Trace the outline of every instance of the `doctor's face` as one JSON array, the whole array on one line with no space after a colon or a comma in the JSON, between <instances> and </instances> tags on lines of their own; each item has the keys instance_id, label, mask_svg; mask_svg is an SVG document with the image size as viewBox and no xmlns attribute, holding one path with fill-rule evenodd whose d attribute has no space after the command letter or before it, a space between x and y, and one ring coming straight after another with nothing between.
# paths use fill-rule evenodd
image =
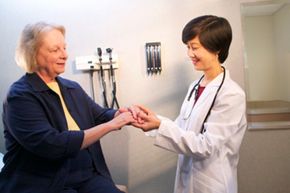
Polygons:
<instances>
[{"instance_id":1,"label":"doctor's face","mask_svg":"<svg viewBox=\"0 0 290 193\"><path fill-rule=\"evenodd\" d=\"M45 82L50 82L54 80L56 76L65 71L65 65L67 58L66 46L64 36L59 30L53 29L55 30L47 31L49 32L44 32L39 48L36 54L37 69L36 72Z\"/></svg>"},{"instance_id":2,"label":"doctor's face","mask_svg":"<svg viewBox=\"0 0 290 193\"><path fill-rule=\"evenodd\" d=\"M187 53L193 64L196 70L201 71L207 71L217 64L219 64L218 58L218 54L217 53L213 53L209 51L201 45L201 44L197 35L196 37L189 41L187 43L188 52Z\"/></svg>"}]
</instances>

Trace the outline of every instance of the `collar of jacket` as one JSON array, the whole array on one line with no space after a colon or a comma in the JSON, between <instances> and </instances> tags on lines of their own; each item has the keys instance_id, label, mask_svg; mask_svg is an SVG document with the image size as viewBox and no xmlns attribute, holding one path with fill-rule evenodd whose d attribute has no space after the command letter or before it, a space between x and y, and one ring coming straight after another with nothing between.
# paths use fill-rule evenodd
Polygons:
<instances>
[{"instance_id":1,"label":"collar of jacket","mask_svg":"<svg viewBox=\"0 0 290 193\"><path fill-rule=\"evenodd\" d=\"M40 92L50 90L50 89L46 84L37 74L38 73L26 73L26 75L25 75L29 84L31 85L34 90ZM56 80L61 86L62 87L66 88L71 89L77 88L77 84L75 82L67 80L57 75Z\"/></svg>"}]
</instances>

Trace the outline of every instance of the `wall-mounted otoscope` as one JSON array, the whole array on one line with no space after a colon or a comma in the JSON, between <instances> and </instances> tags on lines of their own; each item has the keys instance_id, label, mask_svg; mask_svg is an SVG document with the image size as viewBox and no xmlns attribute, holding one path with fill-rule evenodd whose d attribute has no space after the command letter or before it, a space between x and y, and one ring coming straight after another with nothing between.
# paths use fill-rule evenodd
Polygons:
<instances>
[{"instance_id":1,"label":"wall-mounted otoscope","mask_svg":"<svg viewBox=\"0 0 290 193\"><path fill-rule=\"evenodd\" d=\"M102 50L101 48L97 48L97 52L99 57L100 71L101 79L103 90L103 97L104 107L108 107L106 108L110 107L108 105L107 99L106 88L106 84L104 74L104 70L102 64Z\"/></svg>"},{"instance_id":2,"label":"wall-mounted otoscope","mask_svg":"<svg viewBox=\"0 0 290 193\"><path fill-rule=\"evenodd\" d=\"M107 48L106 51L109 56L110 66L110 72L112 84L112 99L111 106L109 107L113 108L115 104L117 108L119 108L119 104L116 96L116 83L114 70L113 66L112 57L112 50L111 48Z\"/></svg>"}]
</instances>

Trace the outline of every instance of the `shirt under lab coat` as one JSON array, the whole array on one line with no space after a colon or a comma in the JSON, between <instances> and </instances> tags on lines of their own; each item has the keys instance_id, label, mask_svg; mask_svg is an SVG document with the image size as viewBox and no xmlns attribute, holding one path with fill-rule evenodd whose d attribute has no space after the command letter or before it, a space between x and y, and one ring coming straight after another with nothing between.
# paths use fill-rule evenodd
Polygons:
<instances>
[{"instance_id":1,"label":"shirt under lab coat","mask_svg":"<svg viewBox=\"0 0 290 193\"><path fill-rule=\"evenodd\" d=\"M192 83L189 89L181 108L180 113L175 122L165 118L162 118L161 124L157 132L155 145L179 154L178 159L174 193L237 193L237 167L239 156L239 149L247 126L246 115L246 103L244 91L231 79L228 71L226 71L226 75L224 83L219 92L213 107L206 122L203 122L210 107L217 90L223 78L223 74L221 74L208 84L203 92L195 104L194 93L189 101L187 100L190 92L196 83L196 81ZM202 134L200 132L203 124L206 131Z\"/></svg>"}]
</instances>

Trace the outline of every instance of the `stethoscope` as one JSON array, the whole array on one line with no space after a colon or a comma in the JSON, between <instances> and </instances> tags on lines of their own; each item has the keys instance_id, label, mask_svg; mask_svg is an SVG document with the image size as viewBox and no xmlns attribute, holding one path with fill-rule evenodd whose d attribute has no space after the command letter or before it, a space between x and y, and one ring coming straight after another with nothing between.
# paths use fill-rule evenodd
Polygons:
<instances>
[{"instance_id":1,"label":"stethoscope","mask_svg":"<svg viewBox=\"0 0 290 193\"><path fill-rule=\"evenodd\" d=\"M226 74L226 71L224 67L222 66L221 66L223 70L223 75L222 80L215 94L214 98L208 111L203 122L202 127L200 131L200 133L204 133L206 130L204 128L204 124L207 120L213 107L218 94L224 82ZM191 98L194 92L195 95L195 101L196 101L198 93L198 88L199 90L200 83L204 77L204 75L203 75L194 86L190 92L189 97L188 95L187 101L190 101ZM192 111L194 107L194 105L192 105L191 109L187 116L182 118L184 119L182 120L187 120L191 115Z\"/></svg>"}]
</instances>

